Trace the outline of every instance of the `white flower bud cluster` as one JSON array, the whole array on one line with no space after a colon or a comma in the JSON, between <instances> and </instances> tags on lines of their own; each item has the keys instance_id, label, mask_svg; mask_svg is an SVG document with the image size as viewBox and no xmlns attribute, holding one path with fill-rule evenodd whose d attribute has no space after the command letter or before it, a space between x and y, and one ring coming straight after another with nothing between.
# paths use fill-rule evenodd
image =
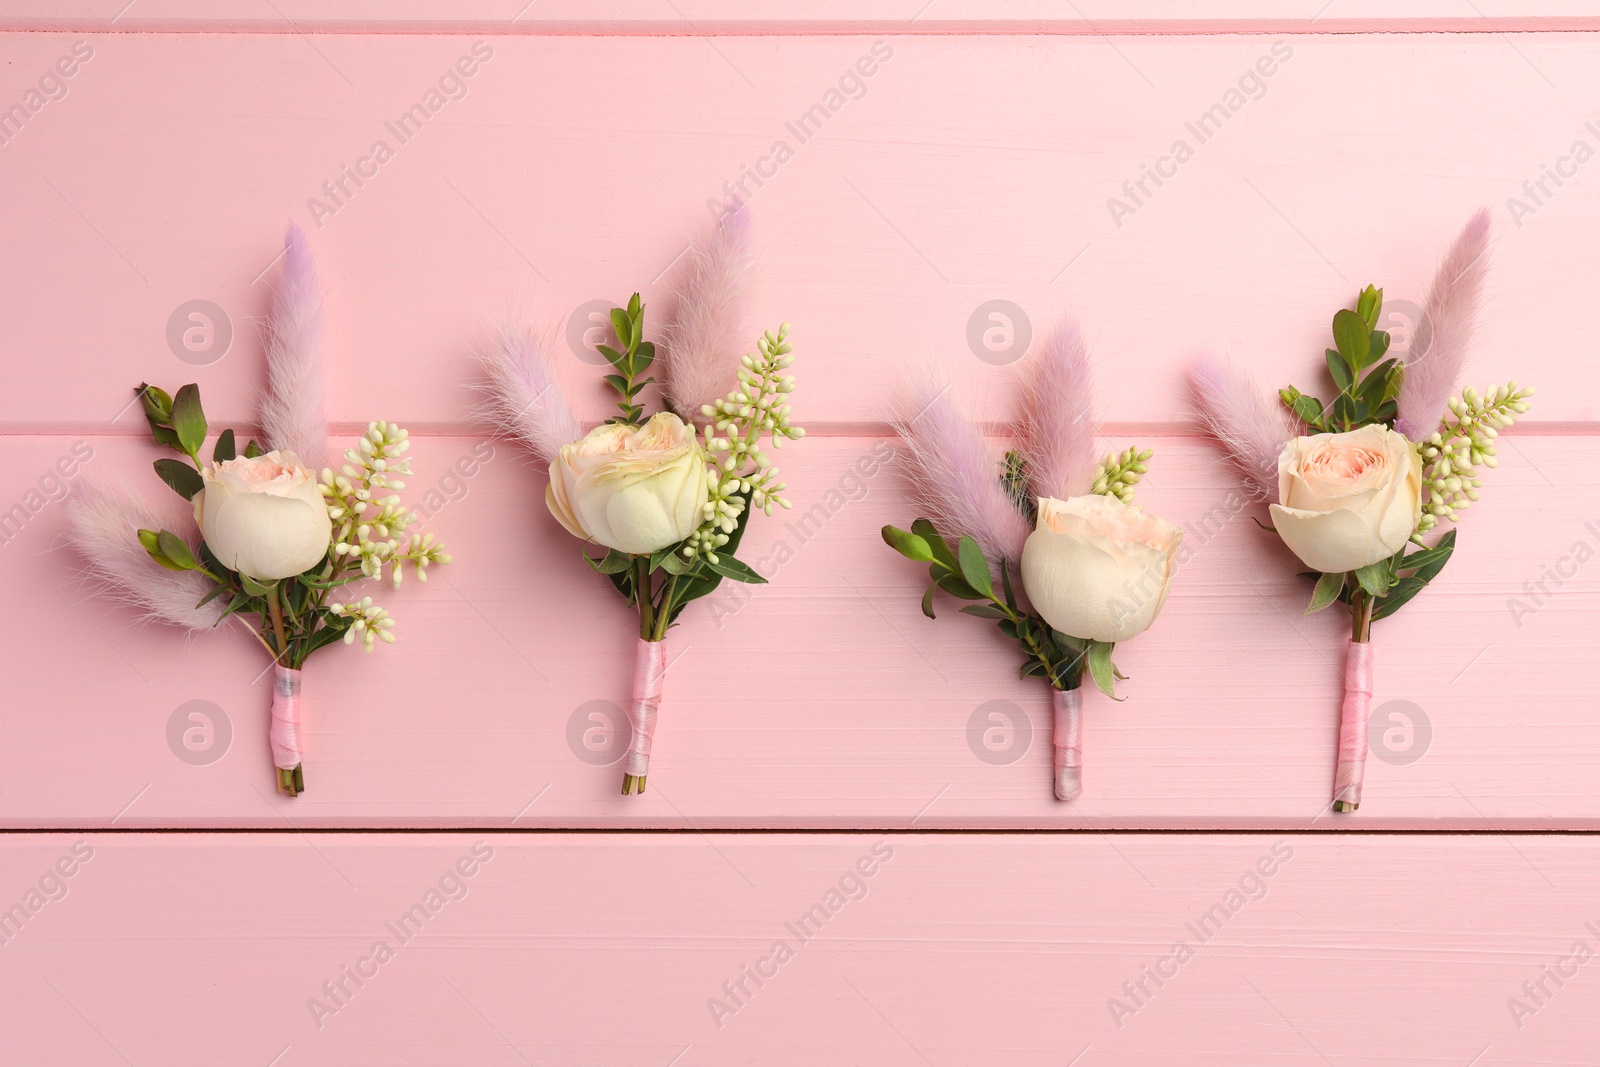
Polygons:
<instances>
[{"instance_id":1,"label":"white flower bud cluster","mask_svg":"<svg viewBox=\"0 0 1600 1067\"><path fill-rule=\"evenodd\" d=\"M342 637L345 644L353 644L358 637L363 641L366 651L371 652L379 639L385 643L392 643L396 640L393 633L394 621L386 610L375 605L372 598L368 596L358 601L330 605L329 609L333 614L354 620Z\"/></svg>"},{"instance_id":2,"label":"white flower bud cluster","mask_svg":"<svg viewBox=\"0 0 1600 1067\"><path fill-rule=\"evenodd\" d=\"M1091 493L1111 496L1126 504L1133 504L1134 488L1148 470L1147 462L1153 455L1153 450L1141 450L1131 447L1121 453L1108 455L1096 469Z\"/></svg>"},{"instance_id":3,"label":"white flower bud cluster","mask_svg":"<svg viewBox=\"0 0 1600 1067\"><path fill-rule=\"evenodd\" d=\"M774 507L789 508L792 503L780 495L787 485L776 480L777 470L761 447L762 437L770 437L774 450L784 441L801 439L805 431L789 422L791 408L784 397L795 389L795 378L781 373L793 363L788 323L783 323L775 335L768 330L758 342L758 352L742 357L737 386L727 397L702 408L702 414L711 420L704 428L704 447L710 463L710 494L703 513L703 523L684 543L683 554L690 559L702 556L710 563L718 562L715 550L726 544L748 502L770 516Z\"/></svg>"},{"instance_id":4,"label":"white flower bud cluster","mask_svg":"<svg viewBox=\"0 0 1600 1067\"><path fill-rule=\"evenodd\" d=\"M1449 414L1443 419L1439 430L1418 445L1423 464L1422 514L1417 533L1427 532L1444 519L1456 521L1457 513L1478 500L1482 479L1475 474L1476 466L1497 467L1494 441L1500 429L1511 426L1529 407L1527 400L1535 390L1520 388L1514 381L1481 393L1470 386L1448 402Z\"/></svg>"}]
</instances>

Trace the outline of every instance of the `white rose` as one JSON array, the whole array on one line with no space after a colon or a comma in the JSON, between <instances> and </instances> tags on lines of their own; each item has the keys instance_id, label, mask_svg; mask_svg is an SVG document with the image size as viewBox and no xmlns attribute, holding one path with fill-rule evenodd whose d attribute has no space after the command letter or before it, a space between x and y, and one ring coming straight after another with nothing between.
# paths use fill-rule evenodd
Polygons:
<instances>
[{"instance_id":1,"label":"white rose","mask_svg":"<svg viewBox=\"0 0 1600 1067\"><path fill-rule=\"evenodd\" d=\"M550 511L571 534L627 554L648 554L681 541L700 526L710 493L706 457L692 429L671 413L659 413L639 427L611 423L599 426L579 441L562 447L551 465L546 501Z\"/></svg>"},{"instance_id":2,"label":"white rose","mask_svg":"<svg viewBox=\"0 0 1600 1067\"><path fill-rule=\"evenodd\" d=\"M1053 628L1073 637L1108 642L1123 641L1147 630L1164 603L1175 569L1183 531L1177 526L1109 496L1095 494L1067 499L1039 498L1037 527L1024 544L1020 570L1029 601Z\"/></svg>"},{"instance_id":3,"label":"white rose","mask_svg":"<svg viewBox=\"0 0 1600 1067\"><path fill-rule=\"evenodd\" d=\"M1279 458L1279 503L1270 507L1274 527L1291 550L1310 568L1325 573L1347 572L1375 563L1400 551L1415 530L1421 515L1421 464L1413 445L1402 435L1382 425L1372 424L1352 431L1299 437L1286 444Z\"/></svg>"},{"instance_id":4,"label":"white rose","mask_svg":"<svg viewBox=\"0 0 1600 1067\"><path fill-rule=\"evenodd\" d=\"M255 458L238 457L201 470L204 488L191 500L204 541L219 561L229 568L265 582L301 574L321 562L330 548L332 525L325 500L314 476L302 466L294 453L274 451Z\"/></svg>"}]
</instances>

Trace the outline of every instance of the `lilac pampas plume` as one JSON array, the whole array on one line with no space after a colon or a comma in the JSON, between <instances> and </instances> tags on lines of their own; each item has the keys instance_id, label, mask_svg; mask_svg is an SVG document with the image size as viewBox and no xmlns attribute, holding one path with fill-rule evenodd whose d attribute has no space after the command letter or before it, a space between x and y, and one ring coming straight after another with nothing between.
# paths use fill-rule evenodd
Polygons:
<instances>
[{"instance_id":1,"label":"lilac pampas plume","mask_svg":"<svg viewBox=\"0 0 1600 1067\"><path fill-rule=\"evenodd\" d=\"M747 325L752 301L754 260L748 212L742 207L723 216L718 225L686 254L686 262L671 284L660 349L663 365L662 391L674 411L684 419L698 424L704 421L702 407L724 397L736 386L741 357L749 351Z\"/></svg>"},{"instance_id":2,"label":"lilac pampas plume","mask_svg":"<svg viewBox=\"0 0 1600 1067\"><path fill-rule=\"evenodd\" d=\"M1210 433L1216 437L1243 476L1246 484L1256 499L1277 502L1279 476L1278 463L1284 444L1296 434L1296 428L1281 408L1266 397L1246 373L1202 351L1194 358L1189 375L1198 413Z\"/></svg>"},{"instance_id":3,"label":"lilac pampas plume","mask_svg":"<svg viewBox=\"0 0 1600 1067\"><path fill-rule=\"evenodd\" d=\"M327 465L327 425L325 416L322 365L323 316L321 289L306 237L292 222L287 230L280 280L273 296L267 324L266 351L268 366L268 386L261 412L263 434L270 448L292 451L312 471Z\"/></svg>"},{"instance_id":4,"label":"lilac pampas plume","mask_svg":"<svg viewBox=\"0 0 1600 1067\"><path fill-rule=\"evenodd\" d=\"M480 355L489 376L483 413L501 434L521 441L540 461L547 463L554 459L562 446L583 438L584 432L555 379L554 368L547 344L523 328L504 324L498 327L489 348Z\"/></svg>"},{"instance_id":5,"label":"lilac pampas plume","mask_svg":"<svg viewBox=\"0 0 1600 1067\"><path fill-rule=\"evenodd\" d=\"M1002 557L1016 566L1030 529L1025 519L1001 481L1002 469L976 427L961 414L950 394L950 387L928 381L909 389L899 403L893 420L895 428L908 446L908 472L917 502L952 543L963 534L974 537L991 560Z\"/></svg>"},{"instance_id":6,"label":"lilac pampas plume","mask_svg":"<svg viewBox=\"0 0 1600 1067\"><path fill-rule=\"evenodd\" d=\"M67 505L69 523L68 540L87 562L91 578L103 584L116 597L138 608L146 617L197 631L211 629L217 625L228 602L222 596L203 606L196 606L216 585L197 572L168 570L155 562L136 537L138 529L172 529L174 524L131 495L83 482L74 488ZM192 550L195 537L187 537Z\"/></svg>"},{"instance_id":7,"label":"lilac pampas plume","mask_svg":"<svg viewBox=\"0 0 1600 1067\"><path fill-rule=\"evenodd\" d=\"M1483 207L1472 217L1446 255L1430 285L1414 343L1406 361L1395 428L1413 441L1424 439L1435 432L1461 376L1475 324L1487 262L1487 249L1490 221L1488 209Z\"/></svg>"},{"instance_id":8,"label":"lilac pampas plume","mask_svg":"<svg viewBox=\"0 0 1600 1067\"><path fill-rule=\"evenodd\" d=\"M1029 483L1035 496L1065 499L1090 493L1097 461L1093 450L1096 432L1087 348L1076 322L1065 318L1049 336L1024 372L1024 391L1021 427L1021 453L1026 457Z\"/></svg>"}]
</instances>

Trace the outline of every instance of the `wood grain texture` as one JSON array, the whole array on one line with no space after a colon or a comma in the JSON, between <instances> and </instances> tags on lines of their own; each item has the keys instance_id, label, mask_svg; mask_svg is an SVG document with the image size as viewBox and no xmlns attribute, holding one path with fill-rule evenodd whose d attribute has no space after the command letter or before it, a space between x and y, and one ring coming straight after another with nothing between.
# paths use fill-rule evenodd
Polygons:
<instances>
[{"instance_id":1,"label":"wood grain texture","mask_svg":"<svg viewBox=\"0 0 1600 1067\"><path fill-rule=\"evenodd\" d=\"M0 999L12 1063L385 1067L402 1064L625 1066L854 1063L904 1067L969 1063L1129 1065L1344 1064L1568 1065L1588 1062L1596 1039L1597 858L1589 838L1272 836L571 835L59 836L8 838L0 850L0 890L7 905L37 891L42 905L0 946ZM78 862L47 904L39 884L74 847L93 854ZM1514 1018L1509 1002L1543 980L1538 1009ZM722 985L743 980L750 996L732 1000ZM1131 999L1123 984L1143 982L1149 995ZM334 1001L321 986L342 980L346 991ZM769 975L759 987L743 975L758 966ZM713 998L738 1010L713 1018ZM1114 1018L1113 999L1138 1008Z\"/></svg>"},{"instance_id":2,"label":"wood grain texture","mask_svg":"<svg viewBox=\"0 0 1600 1067\"><path fill-rule=\"evenodd\" d=\"M728 590L692 607L672 637L664 708L647 795L619 797L620 737L605 735L628 698L636 622L542 505L543 476L514 451L470 438L420 438L412 499L440 505L427 520L458 558L426 585L375 594L397 614L401 643L369 655L338 647L313 660L308 679L308 794L291 802L270 795L262 654L241 627L189 641L92 595L60 540L62 516L45 475L78 441L62 436L0 441L0 502L42 505L0 549L0 573L17 609L0 617L0 640L22 668L11 676L10 744L0 751L0 821L9 826L601 826L1326 827L1344 621L1335 611L1302 618L1309 591L1294 560L1253 522L1222 460L1205 442L1161 437L1140 500L1185 527L1190 552L1156 627L1118 649L1126 703L1086 699L1086 796L1069 806L1050 799L1047 689L1016 678L1016 647L948 601L936 623L917 610L925 575L881 545L878 527L914 517L887 440L812 437L781 453L795 510L752 525L743 555L773 580L747 596ZM1376 737L1384 757L1369 760L1367 803L1343 827L1600 827L1590 660L1600 636L1594 604L1600 519L1587 505L1599 456L1592 437L1507 436L1502 461L1464 525L1456 558L1424 595L1377 629ZM175 756L169 723L190 700L211 701L232 724L232 745L218 761L198 767ZM97 436L78 477L129 481L155 500L169 494L147 470L155 446ZM755 688L726 673L766 651L763 683Z\"/></svg>"},{"instance_id":3,"label":"wood grain texture","mask_svg":"<svg viewBox=\"0 0 1600 1067\"><path fill-rule=\"evenodd\" d=\"M135 432L125 389L143 376L198 378L220 420L247 419L262 377L257 331L285 218L309 226L329 284L331 417L349 424L382 414L421 429L463 431L470 408L471 344L488 321L513 312L561 328L584 301L660 295L663 276L729 183L745 182L767 263L756 321L793 320L804 375L798 415L817 430L862 431L881 425L886 394L909 368L936 362L988 420L1010 417L1013 367L985 363L968 345L973 314L989 300L1012 300L1040 332L1066 310L1081 315L1095 347L1104 416L1115 426L1182 425L1188 418L1180 371L1187 351L1207 345L1255 367L1266 385L1315 379L1332 314L1370 279L1385 284L1391 301L1418 300L1438 255L1475 207L1490 204L1498 233L1474 380L1521 378L1544 388L1532 418L1560 430L1590 427L1597 381L1586 320L1600 255L1595 174L1571 161L1575 141L1600 146L1589 123L1600 84L1600 36L1579 33L1298 36L1278 42L1239 36L1104 38L1017 36L652 38L95 34L64 98L47 104L8 139L0 189L11 209L0 220L0 344L10 354L0 427L11 432ZM169 320L183 303L212 300L231 318L236 338L225 358L192 370L168 349ZM70 34L1 37L16 99L75 45ZM388 128L478 44L493 53L404 143ZM1132 213L1114 221L1107 202L1185 138L1196 154ZM1187 129L1264 60L1276 69L1205 143ZM1505 204L1550 165L1574 170L1518 227ZM593 417L605 406L589 365L565 351L563 372ZM789 126L830 100L839 106L802 141ZM347 167L373 175L312 213ZM757 165L774 174L758 187L744 173ZM375 164L376 142L389 141L394 158Z\"/></svg>"},{"instance_id":4,"label":"wood grain texture","mask_svg":"<svg viewBox=\"0 0 1600 1067\"><path fill-rule=\"evenodd\" d=\"M505 33L624 33L722 35L758 32L897 32L942 33L1027 32L1090 34L1315 31L1320 33L1439 30L1500 33L1538 28L1593 28L1598 18L1593 4L1578 0L1486 0L1468 5L1441 0L1298 2L1294 0L1213 0L1201 5L1174 0L1090 0L1065 6L1042 0L618 0L337 0L136 0L31 0L11 7L0 20L0 28L236 32L419 32L445 30Z\"/></svg>"}]
</instances>

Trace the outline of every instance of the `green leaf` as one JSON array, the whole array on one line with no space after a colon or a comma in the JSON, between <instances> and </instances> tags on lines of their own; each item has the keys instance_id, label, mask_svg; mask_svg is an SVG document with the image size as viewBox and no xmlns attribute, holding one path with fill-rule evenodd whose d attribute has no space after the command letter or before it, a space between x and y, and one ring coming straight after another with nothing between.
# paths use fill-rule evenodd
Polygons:
<instances>
[{"instance_id":1,"label":"green leaf","mask_svg":"<svg viewBox=\"0 0 1600 1067\"><path fill-rule=\"evenodd\" d=\"M612 308L609 313L610 320L614 334L620 344L626 349L633 347L632 336L632 328L630 312L621 308Z\"/></svg>"},{"instance_id":2,"label":"green leaf","mask_svg":"<svg viewBox=\"0 0 1600 1067\"><path fill-rule=\"evenodd\" d=\"M1337 350L1353 371L1358 371L1367 365L1370 348L1370 327L1357 312L1346 309L1342 309L1335 314L1333 321L1333 333Z\"/></svg>"},{"instance_id":3,"label":"green leaf","mask_svg":"<svg viewBox=\"0 0 1600 1067\"><path fill-rule=\"evenodd\" d=\"M1018 610L1010 578L1008 564L1003 558L1000 562L1000 568L1004 600L1007 606L1014 612Z\"/></svg>"},{"instance_id":4,"label":"green leaf","mask_svg":"<svg viewBox=\"0 0 1600 1067\"><path fill-rule=\"evenodd\" d=\"M938 587L951 595L964 600L975 601L988 599L985 595L974 590L957 575L942 574L934 578Z\"/></svg>"},{"instance_id":5,"label":"green leaf","mask_svg":"<svg viewBox=\"0 0 1600 1067\"><path fill-rule=\"evenodd\" d=\"M886 524L881 531L883 539L888 545L907 558L919 562L928 562L934 559L933 551L927 540L916 534Z\"/></svg>"},{"instance_id":6,"label":"green leaf","mask_svg":"<svg viewBox=\"0 0 1600 1067\"><path fill-rule=\"evenodd\" d=\"M598 351L607 358L611 365L619 369L625 369L624 365L627 359L626 354L604 344L600 344L596 346Z\"/></svg>"},{"instance_id":7,"label":"green leaf","mask_svg":"<svg viewBox=\"0 0 1600 1067\"><path fill-rule=\"evenodd\" d=\"M1388 564L1388 559L1355 570L1354 575L1360 587L1372 597L1382 597L1388 590L1393 576Z\"/></svg>"},{"instance_id":8,"label":"green leaf","mask_svg":"<svg viewBox=\"0 0 1600 1067\"><path fill-rule=\"evenodd\" d=\"M260 597L275 596L277 585L275 581L263 583L240 571L239 576L245 592L254 597Z\"/></svg>"},{"instance_id":9,"label":"green leaf","mask_svg":"<svg viewBox=\"0 0 1600 1067\"><path fill-rule=\"evenodd\" d=\"M1381 313L1382 303L1382 291L1369 284L1359 295L1356 312L1367 325L1369 330L1375 328Z\"/></svg>"},{"instance_id":10,"label":"green leaf","mask_svg":"<svg viewBox=\"0 0 1600 1067\"><path fill-rule=\"evenodd\" d=\"M1352 371L1340 353L1329 348L1326 352L1326 362L1328 370L1337 388L1341 391L1348 391L1354 383Z\"/></svg>"},{"instance_id":11,"label":"green leaf","mask_svg":"<svg viewBox=\"0 0 1600 1067\"><path fill-rule=\"evenodd\" d=\"M668 552L662 559L660 565L669 575L677 576L690 573L694 565L684 558L680 551L674 550Z\"/></svg>"},{"instance_id":12,"label":"green leaf","mask_svg":"<svg viewBox=\"0 0 1600 1067\"><path fill-rule=\"evenodd\" d=\"M158 546L164 556L175 565L174 569L185 570L196 570L198 565L187 543L171 532L163 530L158 533Z\"/></svg>"},{"instance_id":13,"label":"green leaf","mask_svg":"<svg viewBox=\"0 0 1600 1067\"><path fill-rule=\"evenodd\" d=\"M948 544L938 532L930 520L920 517L912 523L911 531L924 539L929 545L935 560L950 570L959 572L959 565L955 556Z\"/></svg>"},{"instance_id":14,"label":"green leaf","mask_svg":"<svg viewBox=\"0 0 1600 1067\"><path fill-rule=\"evenodd\" d=\"M1390 336L1387 332L1375 330L1370 334L1371 345L1368 357L1368 363L1375 363L1382 359L1390 346L1391 340Z\"/></svg>"},{"instance_id":15,"label":"green leaf","mask_svg":"<svg viewBox=\"0 0 1600 1067\"><path fill-rule=\"evenodd\" d=\"M930 619L935 619L936 617L933 607L934 598L937 591L937 585L929 585L924 594L921 601L921 609L923 614Z\"/></svg>"},{"instance_id":16,"label":"green leaf","mask_svg":"<svg viewBox=\"0 0 1600 1067\"><path fill-rule=\"evenodd\" d=\"M1356 393L1359 398L1375 408L1392 395L1389 389L1390 377L1398 364L1396 359L1388 359L1374 367L1368 372Z\"/></svg>"},{"instance_id":17,"label":"green leaf","mask_svg":"<svg viewBox=\"0 0 1600 1067\"><path fill-rule=\"evenodd\" d=\"M246 458L256 458L264 454L264 450L260 446L254 439L250 439L247 444L245 451Z\"/></svg>"},{"instance_id":18,"label":"green leaf","mask_svg":"<svg viewBox=\"0 0 1600 1067\"><path fill-rule=\"evenodd\" d=\"M302 660L312 652L342 639L345 633L353 622L351 618L334 615L330 612L325 612L320 615L321 625L311 636L305 645Z\"/></svg>"},{"instance_id":19,"label":"green leaf","mask_svg":"<svg viewBox=\"0 0 1600 1067\"><path fill-rule=\"evenodd\" d=\"M686 605L693 600L706 596L717 588L723 580L723 576L714 572L708 575L689 577L679 580L675 587L669 612L669 623L675 621ZM741 512L736 522L734 530L728 534L728 541L718 549L719 553L732 554L737 550L748 524L752 509L746 506Z\"/></svg>"},{"instance_id":20,"label":"green leaf","mask_svg":"<svg viewBox=\"0 0 1600 1067\"><path fill-rule=\"evenodd\" d=\"M201 607L220 596L230 592L230 588L225 585L218 584L199 601L197 602L196 607Z\"/></svg>"},{"instance_id":21,"label":"green leaf","mask_svg":"<svg viewBox=\"0 0 1600 1067\"><path fill-rule=\"evenodd\" d=\"M628 379L622 375L618 374L608 374L603 376L604 381L620 394L627 395L629 386Z\"/></svg>"},{"instance_id":22,"label":"green leaf","mask_svg":"<svg viewBox=\"0 0 1600 1067\"><path fill-rule=\"evenodd\" d=\"M146 417L152 427L171 425L173 398L163 390L142 382L136 389L136 393L139 397Z\"/></svg>"},{"instance_id":23,"label":"green leaf","mask_svg":"<svg viewBox=\"0 0 1600 1067\"><path fill-rule=\"evenodd\" d=\"M153 462L154 470L165 483L185 499L190 500L205 487L203 478L192 466L180 460L167 458Z\"/></svg>"},{"instance_id":24,"label":"green leaf","mask_svg":"<svg viewBox=\"0 0 1600 1067\"><path fill-rule=\"evenodd\" d=\"M652 342L639 342L634 355L634 368L636 373L641 372L650 366L654 362L655 346ZM653 378L648 380L654 382Z\"/></svg>"},{"instance_id":25,"label":"green leaf","mask_svg":"<svg viewBox=\"0 0 1600 1067\"><path fill-rule=\"evenodd\" d=\"M716 562L712 562L708 559L704 560L705 565L722 577L749 584L766 584L767 580L746 564L732 556L725 549L718 552Z\"/></svg>"},{"instance_id":26,"label":"green leaf","mask_svg":"<svg viewBox=\"0 0 1600 1067\"><path fill-rule=\"evenodd\" d=\"M1307 615L1321 611L1336 601L1343 588L1346 576L1343 572L1321 573L1316 583L1310 603L1303 614Z\"/></svg>"},{"instance_id":27,"label":"green leaf","mask_svg":"<svg viewBox=\"0 0 1600 1067\"><path fill-rule=\"evenodd\" d=\"M993 595L992 578L988 562L976 540L969 535L963 535L958 546L958 560L961 574L966 584L983 596L992 599Z\"/></svg>"},{"instance_id":28,"label":"green leaf","mask_svg":"<svg viewBox=\"0 0 1600 1067\"><path fill-rule=\"evenodd\" d=\"M208 429L201 402L198 386L192 383L180 388L173 401L172 423L184 451L192 455L197 454L204 443Z\"/></svg>"},{"instance_id":29,"label":"green leaf","mask_svg":"<svg viewBox=\"0 0 1600 1067\"><path fill-rule=\"evenodd\" d=\"M227 428L219 435L213 450L213 463L219 463L236 459L235 435L233 429Z\"/></svg>"},{"instance_id":30,"label":"green leaf","mask_svg":"<svg viewBox=\"0 0 1600 1067\"><path fill-rule=\"evenodd\" d=\"M1020 677L1024 679L1036 675L1043 675L1047 674L1047 669L1045 665L1041 663L1036 659L1030 658L1023 663L1019 671Z\"/></svg>"},{"instance_id":31,"label":"green leaf","mask_svg":"<svg viewBox=\"0 0 1600 1067\"><path fill-rule=\"evenodd\" d=\"M179 452L183 451L176 432L169 426L153 426L151 431L153 440L158 444L168 447Z\"/></svg>"},{"instance_id":32,"label":"green leaf","mask_svg":"<svg viewBox=\"0 0 1600 1067\"><path fill-rule=\"evenodd\" d=\"M1453 552L1457 531L1453 529L1446 532L1435 545L1404 556L1397 565L1396 570L1409 570L1426 571L1427 581L1441 571Z\"/></svg>"},{"instance_id":33,"label":"green leaf","mask_svg":"<svg viewBox=\"0 0 1600 1067\"><path fill-rule=\"evenodd\" d=\"M1114 643L1095 641L1090 646L1088 656L1088 666L1090 674L1098 688L1109 697L1116 699L1114 691L1115 671L1111 658Z\"/></svg>"},{"instance_id":34,"label":"green leaf","mask_svg":"<svg viewBox=\"0 0 1600 1067\"><path fill-rule=\"evenodd\" d=\"M1004 620L1008 618L1004 611L990 604L975 604L962 607L961 612L981 618L995 620Z\"/></svg>"},{"instance_id":35,"label":"green leaf","mask_svg":"<svg viewBox=\"0 0 1600 1067\"><path fill-rule=\"evenodd\" d=\"M598 573L609 575L621 573L628 570L632 563L632 556L613 549L608 551L607 555L598 561L585 554L585 558L591 567Z\"/></svg>"},{"instance_id":36,"label":"green leaf","mask_svg":"<svg viewBox=\"0 0 1600 1067\"><path fill-rule=\"evenodd\" d=\"M1298 394L1289 406L1296 416L1310 427L1317 429L1321 429L1324 410L1322 404L1316 398L1302 394Z\"/></svg>"}]
</instances>

